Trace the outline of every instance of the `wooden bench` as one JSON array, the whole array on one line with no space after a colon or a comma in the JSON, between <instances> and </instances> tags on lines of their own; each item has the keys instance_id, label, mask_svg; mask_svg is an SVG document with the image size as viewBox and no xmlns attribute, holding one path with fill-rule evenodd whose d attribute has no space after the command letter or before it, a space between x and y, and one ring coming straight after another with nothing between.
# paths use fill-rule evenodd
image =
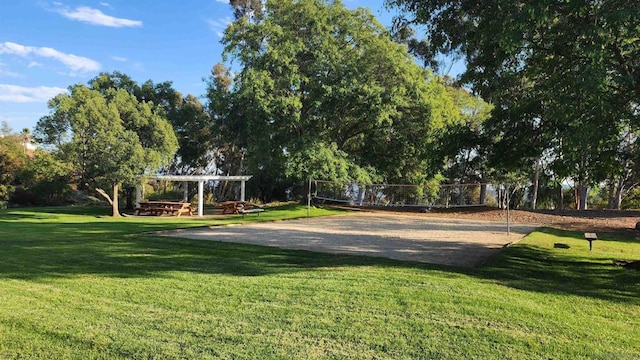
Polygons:
<instances>
[{"instance_id":1,"label":"wooden bench","mask_svg":"<svg viewBox=\"0 0 640 360\"><path fill-rule=\"evenodd\" d=\"M222 214L240 214L244 215L252 213L256 213L258 214L264 211L264 209L255 207L252 205L243 201L230 201L228 202L222 203Z\"/></svg>"},{"instance_id":2,"label":"wooden bench","mask_svg":"<svg viewBox=\"0 0 640 360\"><path fill-rule=\"evenodd\" d=\"M264 212L265 210L261 208L252 208L248 209L241 209L240 208L239 213L243 215L243 218L246 214L253 213L257 213L259 218L261 212Z\"/></svg>"}]
</instances>

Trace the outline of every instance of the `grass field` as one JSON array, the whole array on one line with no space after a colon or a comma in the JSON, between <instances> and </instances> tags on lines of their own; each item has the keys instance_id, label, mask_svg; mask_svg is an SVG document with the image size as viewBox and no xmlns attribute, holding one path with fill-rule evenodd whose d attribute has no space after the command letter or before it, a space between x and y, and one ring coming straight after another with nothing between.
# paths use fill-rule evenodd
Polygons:
<instances>
[{"instance_id":1,"label":"grass field","mask_svg":"<svg viewBox=\"0 0 640 360\"><path fill-rule=\"evenodd\" d=\"M640 359L640 271L611 266L612 259L640 260L640 242L628 236L601 234L591 253L581 234L543 228L507 250L480 269L466 269L362 257L332 255L237 244L160 237L147 232L156 230L219 224L241 219L231 216L222 220L190 218L108 218L108 209L63 208L0 211L0 358L189 359L546 359ZM291 206L266 212L258 218L247 216L243 221L263 221L306 216L306 208ZM317 208L312 215L329 214Z\"/></svg>"}]
</instances>

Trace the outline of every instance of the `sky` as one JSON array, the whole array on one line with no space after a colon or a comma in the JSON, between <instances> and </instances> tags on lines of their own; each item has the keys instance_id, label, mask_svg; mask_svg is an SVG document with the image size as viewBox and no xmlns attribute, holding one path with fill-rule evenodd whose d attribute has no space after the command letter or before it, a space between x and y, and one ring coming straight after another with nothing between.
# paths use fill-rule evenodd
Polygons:
<instances>
[{"instance_id":1,"label":"sky","mask_svg":"<svg viewBox=\"0 0 640 360\"><path fill-rule=\"evenodd\" d=\"M75 84L84 84L101 72L120 71L139 83L149 80L155 82L172 81L174 88L184 95L191 94L200 97L205 94L206 85L203 79L208 77L214 64L221 61L222 47L220 43L223 31L233 17L227 0L184 0L180 1L132 0L79 1L75 0L50 1L46 0L4 0L0 12L0 122L6 121L13 130L18 132L25 128L32 130L40 118L49 113L46 101ZM343 0L348 8L367 7L386 26L390 26L392 15L383 7L383 0Z\"/></svg>"}]
</instances>

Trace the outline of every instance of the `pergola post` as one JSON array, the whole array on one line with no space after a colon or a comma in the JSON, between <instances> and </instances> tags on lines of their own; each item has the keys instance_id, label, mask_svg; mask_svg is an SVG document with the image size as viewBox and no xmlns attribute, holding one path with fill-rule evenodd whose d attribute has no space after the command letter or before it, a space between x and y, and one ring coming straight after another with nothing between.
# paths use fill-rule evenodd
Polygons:
<instances>
[{"instance_id":1,"label":"pergola post","mask_svg":"<svg viewBox=\"0 0 640 360\"><path fill-rule=\"evenodd\" d=\"M240 197L241 197L240 201L245 201L245 180L241 180L241 192Z\"/></svg>"},{"instance_id":2,"label":"pergola post","mask_svg":"<svg viewBox=\"0 0 640 360\"><path fill-rule=\"evenodd\" d=\"M203 216L203 210L204 200L203 191L204 185L204 181L200 180L199 182L198 180L198 216Z\"/></svg>"},{"instance_id":3,"label":"pergola post","mask_svg":"<svg viewBox=\"0 0 640 360\"><path fill-rule=\"evenodd\" d=\"M188 202L188 183L189 182L185 181L183 183L183 200L184 202Z\"/></svg>"}]
</instances>

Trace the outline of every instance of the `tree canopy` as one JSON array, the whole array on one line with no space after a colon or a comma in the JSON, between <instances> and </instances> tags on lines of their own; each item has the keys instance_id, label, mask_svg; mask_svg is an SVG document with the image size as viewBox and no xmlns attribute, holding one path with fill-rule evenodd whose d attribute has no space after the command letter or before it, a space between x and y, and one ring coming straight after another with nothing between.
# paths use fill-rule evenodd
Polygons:
<instances>
[{"instance_id":1,"label":"tree canopy","mask_svg":"<svg viewBox=\"0 0 640 360\"><path fill-rule=\"evenodd\" d=\"M461 55L466 61L467 70L459 80L495 106L487 126L492 142L493 161L508 169L521 169L529 167L543 157L559 178L571 178L582 187L607 180L612 174L621 174L620 138L636 138L640 123L638 101L640 94L640 4L636 1L552 1L540 2L500 0L489 3L466 0L388 0L387 5L401 9L402 14L396 21L397 30L418 25L426 27L425 43L429 50L421 53L434 57L438 54Z\"/></svg>"},{"instance_id":2,"label":"tree canopy","mask_svg":"<svg viewBox=\"0 0 640 360\"><path fill-rule=\"evenodd\" d=\"M405 47L393 41L388 31L366 9L348 10L340 2L275 0L266 3L264 13L259 17L239 16L224 33L225 56L241 67L228 91L229 99L224 112L238 120L226 120L244 140L247 168L264 187L271 183L271 188L260 189L264 198L274 197L293 184L303 184L311 175L337 180L420 182L429 176L428 164L434 131L460 117L441 79L418 66ZM210 101L219 103L222 85L213 85L209 94ZM322 164L334 164L333 169L324 173Z\"/></svg>"},{"instance_id":3,"label":"tree canopy","mask_svg":"<svg viewBox=\"0 0 640 360\"><path fill-rule=\"evenodd\" d=\"M104 93L112 89L122 89L134 96L140 102L148 102L157 113L167 119L175 131L179 143L179 147L171 164L167 171L181 174L206 173L212 160L211 150L212 146L211 122L207 111L196 97L190 94L185 97L179 92L174 89L171 80L158 83L148 80L140 85L127 75L115 70L113 73L101 73L89 81L89 87Z\"/></svg>"},{"instance_id":4,"label":"tree canopy","mask_svg":"<svg viewBox=\"0 0 640 360\"><path fill-rule=\"evenodd\" d=\"M102 91L91 89L83 85L76 85L69 88L70 94L60 94L49 101L50 114L40 119L36 127L36 134L42 143L55 145L55 152L63 159L72 164L80 187L91 186L101 187L108 186L113 189L112 202L114 216L118 216L118 190L121 185L131 185L140 181L139 176L154 171L159 167L168 164L177 148L177 140L170 124L160 115L152 109L152 103L140 102L131 94L124 89L109 88Z\"/></svg>"}]
</instances>

